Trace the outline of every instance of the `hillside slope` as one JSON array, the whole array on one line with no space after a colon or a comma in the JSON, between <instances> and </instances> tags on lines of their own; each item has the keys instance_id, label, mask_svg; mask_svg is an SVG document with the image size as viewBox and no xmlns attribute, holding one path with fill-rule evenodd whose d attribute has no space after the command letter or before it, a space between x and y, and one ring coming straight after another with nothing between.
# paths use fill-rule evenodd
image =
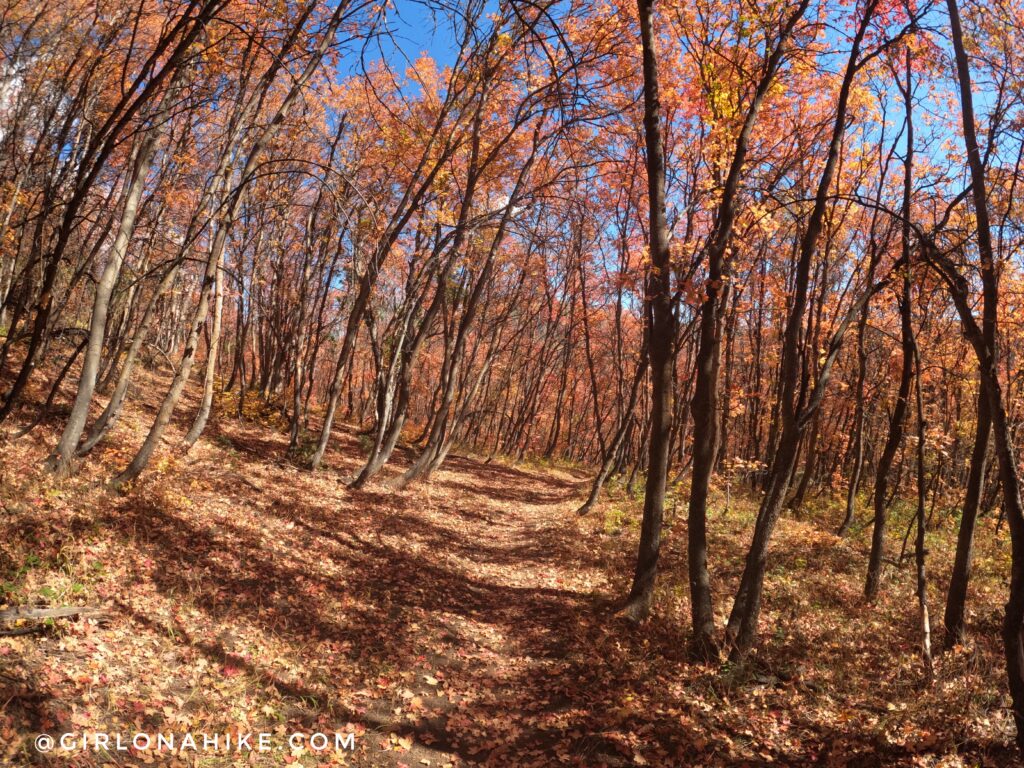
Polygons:
<instances>
[{"instance_id":1,"label":"hillside slope","mask_svg":"<svg viewBox=\"0 0 1024 768\"><path fill-rule=\"evenodd\" d=\"M253 410L242 422L218 412L205 437L186 457L174 447L189 419L181 414L153 470L123 494L102 483L128 460L152 414L152 405L136 404L108 443L72 478L55 484L39 467L56 433L46 424L7 445L2 473L4 598L8 603L102 606L108 620L62 620L38 633L0 639L0 762L9 765L285 765L432 766L485 765L1001 765L1010 760L997 642L1004 551L986 526L980 545L971 645L940 657L933 691L921 691L910 568L894 572L878 607L861 605L864 540L842 541L825 532L832 523L784 520L770 570L762 648L750 671L688 665L682 651L687 629L684 521L671 519L655 618L639 628L617 619L613 608L627 587L636 536L637 504L619 492L582 521L574 515L587 478L581 473L453 456L431 482L397 494L378 486L354 493L345 486L361 456L354 428L341 426L325 470L313 475L286 457L287 438L270 411ZM39 733L272 733L272 752L184 751L177 755L83 751L40 755L31 744ZM712 516L712 560L720 612L736 579L749 529L751 503L722 498ZM354 734L355 749L314 753L287 745L291 733ZM948 551L933 552L933 572L947 574Z\"/></svg>"}]
</instances>

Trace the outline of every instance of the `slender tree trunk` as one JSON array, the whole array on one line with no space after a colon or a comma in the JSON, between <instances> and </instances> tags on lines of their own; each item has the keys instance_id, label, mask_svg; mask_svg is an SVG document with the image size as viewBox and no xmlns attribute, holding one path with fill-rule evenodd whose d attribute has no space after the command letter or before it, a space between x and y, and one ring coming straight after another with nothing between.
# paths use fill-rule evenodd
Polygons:
<instances>
[{"instance_id":1,"label":"slender tree trunk","mask_svg":"<svg viewBox=\"0 0 1024 768\"><path fill-rule=\"evenodd\" d=\"M96 446L115 424L121 412L136 359L138 354L146 340L155 315L158 302L173 282L181 264L180 259L166 271L149 302L137 329L133 337L120 372L112 395L101 415L93 426L89 434L75 452L78 457L84 456Z\"/></svg>"},{"instance_id":2,"label":"slender tree trunk","mask_svg":"<svg viewBox=\"0 0 1024 768\"><path fill-rule=\"evenodd\" d=\"M669 233L665 207L665 161L661 124L661 111L654 25L654 0L638 0L644 77L644 128L647 156L650 266L645 281L645 312L649 330L650 369L652 382L649 443L643 514L634 579L624 611L629 620L640 621L649 614L652 605L660 548L668 467L673 397L673 353L675 334L675 321L672 311Z\"/></svg>"},{"instance_id":3,"label":"slender tree trunk","mask_svg":"<svg viewBox=\"0 0 1024 768\"><path fill-rule=\"evenodd\" d=\"M223 302L224 293L223 288L223 248L218 261L214 289L214 306L213 323L208 342L206 365L204 377L203 394L200 406L192 425L184 440L186 449L191 448L199 438L204 430L212 408L218 353L222 328Z\"/></svg>"},{"instance_id":4,"label":"slender tree trunk","mask_svg":"<svg viewBox=\"0 0 1024 768\"><path fill-rule=\"evenodd\" d=\"M988 399L984 391L980 391L977 400L977 417L974 443L966 483L966 490L958 534L956 553L948 591L944 616L945 643L948 648L965 640L965 614L967 591L971 573L975 524L979 513L982 493L985 483L987 457L991 431L991 420Z\"/></svg>"},{"instance_id":5,"label":"slender tree trunk","mask_svg":"<svg viewBox=\"0 0 1024 768\"><path fill-rule=\"evenodd\" d=\"M921 630L921 651L925 672L925 683L930 686L934 677L931 636L931 625L927 595L926 551L925 547L926 509L925 450L926 427L923 404L920 354L915 341L914 345L916 378L917 434L917 501L915 546L916 592Z\"/></svg>"},{"instance_id":6,"label":"slender tree trunk","mask_svg":"<svg viewBox=\"0 0 1024 768\"><path fill-rule=\"evenodd\" d=\"M730 656L736 661L741 661L755 644L769 541L783 507L796 460L801 436L820 403L828 377L824 365L814 392L806 405L798 410L797 389L801 365L801 334L808 296L811 262L817 249L847 121L847 109L854 79L859 67L860 48L878 1L869 0L858 25L840 89L827 158L816 192L814 206L799 245L793 299L783 332L779 406L781 431L769 472L768 488L758 513L753 537L726 630L726 640L731 647ZM833 359L842 340L842 331L836 331L827 359ZM869 285L864 300L870 297L873 287Z\"/></svg>"},{"instance_id":7,"label":"slender tree trunk","mask_svg":"<svg viewBox=\"0 0 1024 768\"><path fill-rule=\"evenodd\" d=\"M901 324L902 369L896 403L890 421L889 434L876 470L874 497L874 521L864 595L870 601L876 598L880 587L884 562L885 538L887 519L887 483L892 462L902 441L915 360L915 345L912 324L912 317L910 268L908 264L904 269L902 294L899 301ZM904 175L901 234L902 253L905 260L909 261L911 249L910 234L910 222L913 185L913 130L912 111L909 93L905 93L906 107L905 119L907 148L904 161Z\"/></svg>"},{"instance_id":8,"label":"slender tree trunk","mask_svg":"<svg viewBox=\"0 0 1024 768\"><path fill-rule=\"evenodd\" d=\"M292 399L292 409L289 439L289 451L298 448L303 406L302 394L304 383L304 364L306 353L306 313L307 287L310 277L310 265L312 248L311 235L313 228L315 205L306 220L306 253L303 258L301 281L296 298L297 304L295 325L292 335L292 376L293 380Z\"/></svg>"},{"instance_id":9,"label":"slender tree trunk","mask_svg":"<svg viewBox=\"0 0 1024 768\"><path fill-rule=\"evenodd\" d=\"M577 509L577 514L582 516L588 514L596 503L602 487L622 453L623 444L633 420L633 415L636 408L641 383L647 372L648 360L648 352L646 342L641 351L641 357L636 369L631 387L628 401L624 409L611 445L598 473L593 480L588 497L582 506Z\"/></svg>"},{"instance_id":10,"label":"slender tree trunk","mask_svg":"<svg viewBox=\"0 0 1024 768\"><path fill-rule=\"evenodd\" d=\"M707 660L717 657L718 649L715 633L712 595L707 564L707 498L719 441L718 389L721 355L722 316L729 293L728 276L725 259L738 207L739 186L751 136L764 100L773 81L791 32L808 7L808 0L803 0L789 16L770 55L739 133L717 214L715 229L707 255L708 263L707 295L700 308L699 343L696 360L696 379L691 412L693 416L693 461L688 513L688 574L691 600L692 650L697 658Z\"/></svg>"},{"instance_id":11,"label":"slender tree trunk","mask_svg":"<svg viewBox=\"0 0 1024 768\"><path fill-rule=\"evenodd\" d=\"M815 472L819 457L818 450L818 443L820 432L821 414L819 410L812 421L811 431L806 438L805 447L804 468L796 491L788 503L788 508L794 512L795 517L799 519L801 509L809 486Z\"/></svg>"},{"instance_id":12,"label":"slender tree trunk","mask_svg":"<svg viewBox=\"0 0 1024 768\"><path fill-rule=\"evenodd\" d=\"M853 460L846 500L845 517L837 532L837 536L845 537L855 518L857 493L859 489L864 460L864 393L867 369L867 356L865 346L865 335L871 302L867 302L858 323L857 340L857 356L858 366L855 390L855 408L853 430ZM874 277L869 274L869 280Z\"/></svg>"},{"instance_id":13,"label":"slender tree trunk","mask_svg":"<svg viewBox=\"0 0 1024 768\"><path fill-rule=\"evenodd\" d=\"M205 268L198 302L192 316L189 333L181 360L170 387L163 400L155 420L146 438L127 467L112 480L114 486L119 487L136 479L145 468L160 441L185 386L193 365L200 335L207 319L210 297L216 277L219 247L213 243Z\"/></svg>"},{"instance_id":14,"label":"slender tree trunk","mask_svg":"<svg viewBox=\"0 0 1024 768\"><path fill-rule=\"evenodd\" d=\"M989 400L1000 478L1003 488L1004 508L1011 536L1011 563L1009 596L1006 606L1002 631L1008 680L1018 748L1024 753L1024 505L1021 498L1020 478L998 373L997 339L998 293L998 273L992 241L988 212L985 171L977 139L969 61L964 48L963 34L956 0L947 0L960 94L963 129L972 182L971 191L974 204L984 300L982 329L978 328L969 304L966 280L946 264L944 273L968 337L977 354L984 390Z\"/></svg>"}]
</instances>

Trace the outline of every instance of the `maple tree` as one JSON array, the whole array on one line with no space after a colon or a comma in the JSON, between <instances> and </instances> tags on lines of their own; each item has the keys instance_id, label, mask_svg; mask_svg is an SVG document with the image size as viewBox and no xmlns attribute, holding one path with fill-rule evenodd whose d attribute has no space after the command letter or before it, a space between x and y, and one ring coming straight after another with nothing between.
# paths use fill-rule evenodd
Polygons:
<instances>
[{"instance_id":1,"label":"maple tree","mask_svg":"<svg viewBox=\"0 0 1024 768\"><path fill-rule=\"evenodd\" d=\"M1003 674L984 678L992 698L973 723L989 741L1024 749L1024 508L1020 485L1024 135L1024 7L1016 2L629 0L373 3L356 0L130 0L108 3L6 1L0 13L0 484L12 520L0 550L5 602L30 602L36 525L76 540L118 527L87 507L103 505L168 537L167 551L130 539L120 587L162 560L210 570L228 592L247 588L217 556L209 526L239 525L246 541L227 555L275 585L323 591L335 564L364 610L415 584L401 536L443 552L451 534L461 570L489 556L485 536L499 536L504 566L526 570L535 591L563 581L606 592L609 608L579 620L587 651L560 672L608 657L643 673L609 672L587 689L586 706L611 706L635 726L619 750L636 763L675 764L662 714L696 739L728 725L731 703L717 716L669 704L651 689L664 679L639 648L659 649L683 690L749 695L779 653L787 666L811 616L862 652L853 624L896 632L874 637L870 663L901 670L911 645L913 676L934 706L972 674L955 669L967 645L992 660L999 641ZM238 444L300 510L288 526L263 506L228 516L216 495L245 493L225 478ZM317 576L306 583L295 563L248 565L262 525L289 539L295 525L317 539ZM376 678L344 683L353 690L378 685L420 712L430 692L394 686L386 667L408 661L389 645ZM359 538L362 556L345 555L333 528L362 510L388 547ZM791 581L812 585L837 568L837 603L805 605ZM788 752L781 735L748 738L794 760L820 757L821 738ZM194 558L163 513L180 504L203 556ZM506 583L470 600L480 612L525 598ZM637 699L660 710L645 721L610 693L615 684L635 686ZM553 738L536 760L586 761L579 748ZM424 500L422 530L390 531L391 514L412 516L410 499ZM530 595L523 605L567 622L569 604ZM329 499L345 513L319 521L300 493ZM528 537L535 533L564 561L546 572ZM82 545L77 564L115 556L97 539ZM428 623L441 608L416 591L415 621ZM591 713L563 731L600 734L603 720ZM461 694L500 709L473 677ZM544 621L515 615L539 649ZM396 731L384 751L411 751L409 733ZM273 652L297 666L309 658L284 644ZM431 493L459 494L467 496L434 509ZM346 708L345 724L365 729L357 708ZM215 612L220 588L194 607ZM189 506L191 486L213 511ZM123 599L108 582L96 599ZM383 593L355 564L391 585ZM473 729L446 712L464 740ZM108 632L83 620L73 633ZM259 476L238 476L259 496ZM36 626L18 648L28 659ZM601 554L588 566L589 534ZM318 625L319 640L343 642Z\"/></svg>"}]
</instances>

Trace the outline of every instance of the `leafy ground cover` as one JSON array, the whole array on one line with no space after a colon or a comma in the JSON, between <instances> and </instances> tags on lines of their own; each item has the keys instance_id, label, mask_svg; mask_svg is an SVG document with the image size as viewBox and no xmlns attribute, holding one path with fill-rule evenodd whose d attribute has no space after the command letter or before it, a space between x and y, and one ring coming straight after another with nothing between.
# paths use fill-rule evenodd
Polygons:
<instances>
[{"instance_id":1,"label":"leafy ground cover","mask_svg":"<svg viewBox=\"0 0 1024 768\"><path fill-rule=\"evenodd\" d=\"M586 519L574 515L588 478L581 470L453 457L431 481L397 494L379 486L356 492L345 487L361 456L355 428L342 425L324 470L313 475L287 456L287 435L271 409L254 405L241 421L223 415L187 457L167 447L153 470L125 492L113 492L103 482L126 461L152 417L153 405L138 403L99 456L72 478L55 483L38 468L55 436L48 423L6 446L0 486L5 536L0 544L6 604L101 606L109 618L56 622L37 633L0 638L0 759L3 765L335 765L378 766L987 765L1011 764L1011 724L1006 714L998 637L1009 545L985 519L979 537L970 616L971 642L938 656L935 684L923 687L911 566L889 565L883 599L869 607L860 598L867 544L862 528L846 541L832 535L839 513L823 500L801 520L784 518L774 547L761 629L764 640L749 668L692 665L686 658L685 522L681 507L670 518L654 619L636 628L615 616L617 600L626 593L637 534L638 503L618 488ZM277 744L273 752L85 752L38 754L32 741L37 733L100 732L354 734L355 749L319 751ZM751 498L720 490L713 505L711 551L720 626L738 575L754 508ZM932 613L938 616L951 558L948 531L931 537ZM172 446L189 422L183 415L172 427ZM892 546L897 555L902 529L897 519ZM935 527L956 522L937 512Z\"/></svg>"}]
</instances>

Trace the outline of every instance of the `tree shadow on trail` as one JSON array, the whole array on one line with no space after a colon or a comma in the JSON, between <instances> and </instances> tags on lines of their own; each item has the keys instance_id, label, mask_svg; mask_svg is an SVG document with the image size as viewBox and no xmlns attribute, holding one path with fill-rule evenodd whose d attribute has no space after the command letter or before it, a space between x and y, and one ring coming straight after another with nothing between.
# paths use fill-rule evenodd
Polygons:
<instances>
[{"instance_id":1,"label":"tree shadow on trail","mask_svg":"<svg viewBox=\"0 0 1024 768\"><path fill-rule=\"evenodd\" d=\"M327 717L339 728L353 721L382 736L394 734L412 738L419 749L456 755L469 764L549 766L567 757L581 765L632 765L638 737L658 751L647 758L650 765L675 765L703 739L697 722L683 723L668 709L652 713L631 709L630 701L663 697L662 682L648 675L650 658L672 667L685 662L674 624L637 631L617 619L602 583L580 582L581 574L601 572L604 555L582 537L564 501L572 497L575 482L543 478L511 468L456 459L433 488L396 493L346 489L332 470L311 475L274 462L285 441L228 429L217 441L234 448L229 472L216 454L181 468L173 486L200 484L206 489L181 507L157 480L101 515L98 522L124 538L126 547L153 562L147 576L167 606L185 605L203 618L173 622L173 642L200 653L215 665L229 664L284 699L298 722ZM339 441L331 466L353 465L353 441ZM372 766L419 762L373 748ZM132 608L132 621L147 631L160 632L160 626ZM409 694L427 703L408 720ZM239 648L267 645L284 650L240 652ZM444 492L448 483L464 487L456 497Z\"/></svg>"},{"instance_id":2,"label":"tree shadow on trail","mask_svg":"<svg viewBox=\"0 0 1024 768\"><path fill-rule=\"evenodd\" d=\"M507 485L498 483L464 482L447 479L440 479L435 482L438 487L450 490L458 496L480 495L490 500L511 504L548 505L569 502L579 495L579 488L574 484L567 490L543 491L521 483Z\"/></svg>"},{"instance_id":3,"label":"tree shadow on trail","mask_svg":"<svg viewBox=\"0 0 1024 768\"><path fill-rule=\"evenodd\" d=\"M151 582L169 604L183 603L203 613L205 628L175 626L175 640L222 664L230 653L217 638L225 627L257 628L296 647L341 643L339 656L327 666L358 671L356 683L322 674L302 686L271 661L242 658L238 665L288 699L317 702L317 708L342 721L363 722L369 729L413 735L420 742L458 754L470 763L496 759L512 750L540 751L548 760L556 749L567 749L565 729L544 722L579 722L589 717L589 692L567 659L573 654L587 655L585 645L601 617L601 599L567 587L513 586L459 570L437 556L438 547L458 548L462 556L511 568L517 564L552 568L565 562L572 537L554 537L550 528L538 530L544 541L510 540L473 544L472 534L416 518L408 502L391 499L384 514L367 511L365 495L353 506L304 503L296 492L290 503L275 497L265 509L212 517L174 508L153 494L133 499L100 517L99 524L124 533L126 546L152 558ZM442 679L441 689L424 688L419 672L407 684L422 695L446 694L432 712L412 725L390 714L403 701L390 689L361 712L342 703L336 692L346 684L367 687L386 670L410 671L420 667ZM411 541L417 529L417 550L394 543ZM135 610L133 621L146 624Z\"/></svg>"},{"instance_id":4,"label":"tree shadow on trail","mask_svg":"<svg viewBox=\"0 0 1024 768\"><path fill-rule=\"evenodd\" d=\"M217 444L233 451L203 449L172 478L153 478L97 515L98 526L120 539L157 601L125 601L124 613L135 629L169 638L183 657L187 651L253 681L249 690L264 691L291 721L320 729L356 723L366 727L368 752L355 757L356 766L445 764L447 754L466 764L494 765L661 766L750 764L751 745L776 743L770 758L779 764L806 764L807 755L840 738L853 745L874 738L867 726L823 721L819 712L786 713L799 737L789 742L752 734L743 724L749 690L726 685L722 669L692 667L685 654L685 591L676 577L685 573L685 537L669 528L661 563L659 617L636 629L614 615L613 597L622 593L634 545L581 527L570 503L578 483L457 457L428 485L393 494L376 488L348 490L342 468L312 474L280 461L287 439L247 426L224 425ZM329 455L331 468L358 466L358 443L341 434ZM380 749L393 735L413 741L412 750ZM180 488L196 488L183 499Z\"/></svg>"}]
</instances>

